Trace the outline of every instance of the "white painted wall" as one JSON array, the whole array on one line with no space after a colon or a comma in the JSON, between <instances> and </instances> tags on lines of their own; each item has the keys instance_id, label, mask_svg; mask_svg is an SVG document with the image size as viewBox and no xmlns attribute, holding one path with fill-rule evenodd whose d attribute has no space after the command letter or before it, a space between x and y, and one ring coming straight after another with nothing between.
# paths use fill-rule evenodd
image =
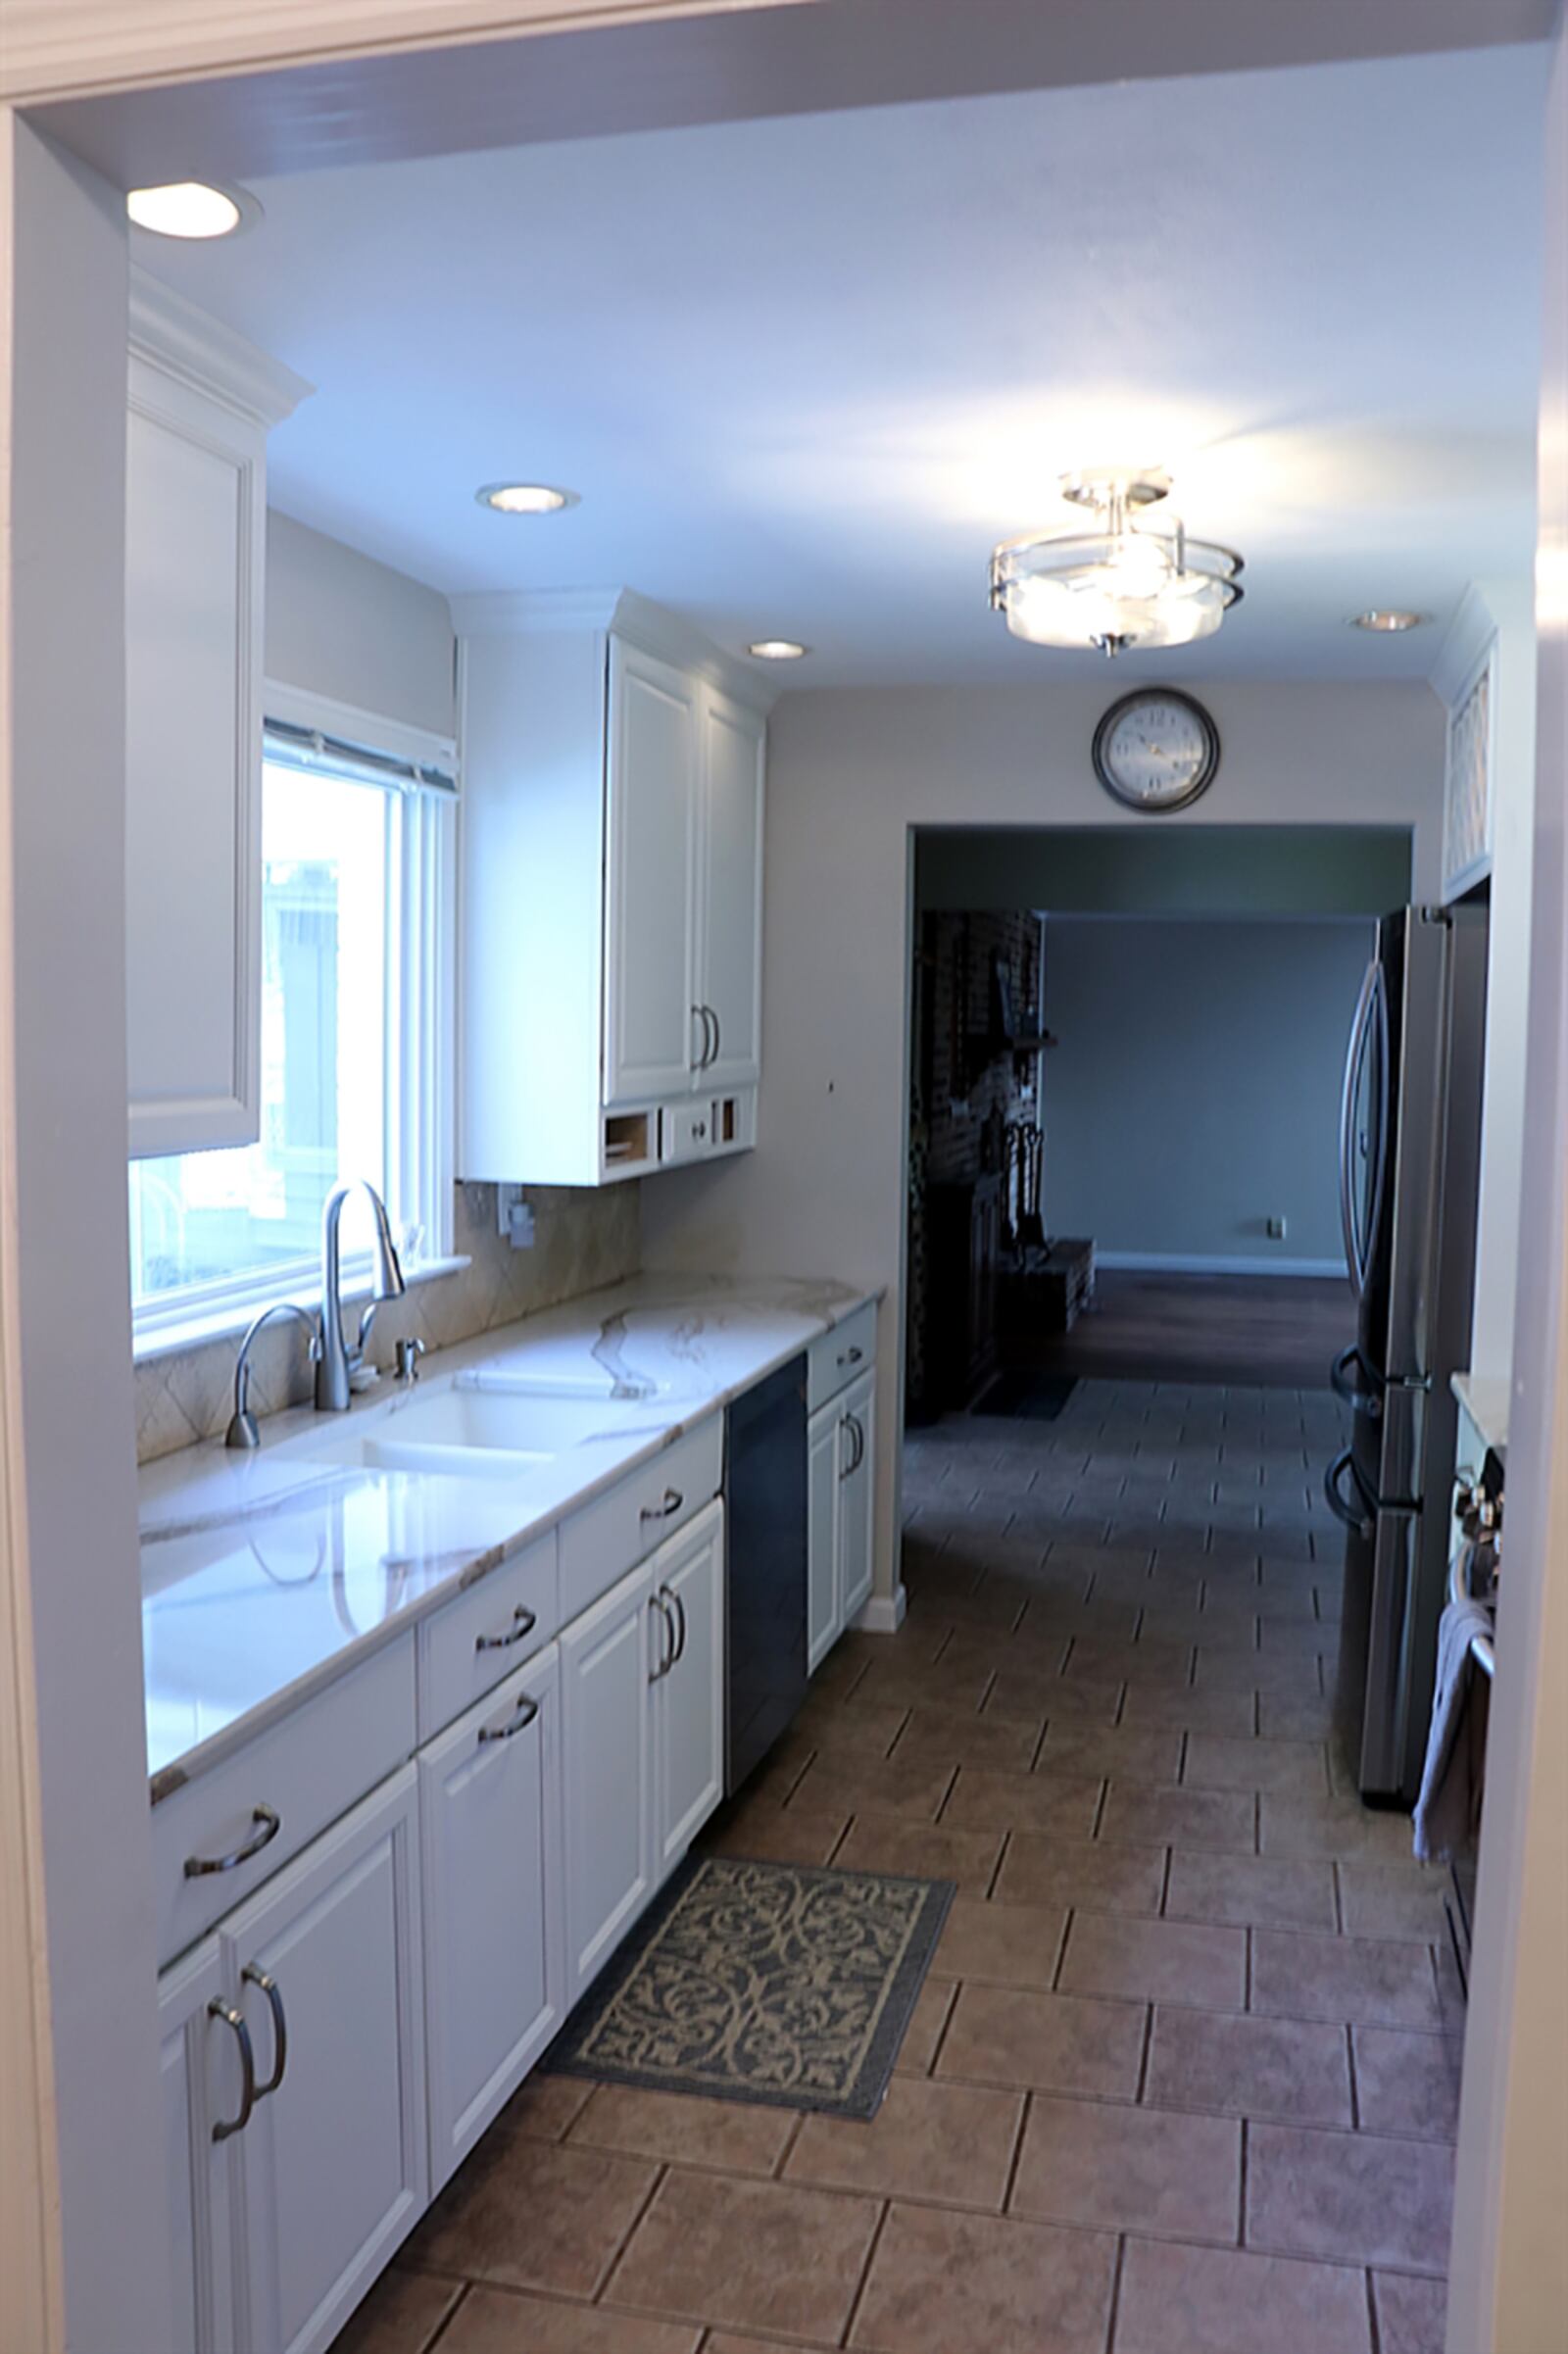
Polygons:
<instances>
[{"instance_id":1,"label":"white painted wall","mask_svg":"<svg viewBox=\"0 0 1568 2354\"><path fill-rule=\"evenodd\" d=\"M715 1168L662 1175L643 1189L645 1264L818 1273L889 1287L879 1333L879 1372L889 1405L901 1396L910 827L924 824L1099 825L1118 820L1089 766L1095 720L1121 683L1051 686L1050 655L1041 655L1040 687L787 694L770 720L764 931L763 1074L758 1150ZM1225 746L1217 784L1178 824L1302 822L1412 826L1416 893L1434 895L1439 880L1444 723L1442 706L1426 686L1227 683L1209 688L1180 672L1211 704ZM879 1417L877 1589L885 1596L895 1587L899 1413Z\"/></svg>"},{"instance_id":2,"label":"white painted wall","mask_svg":"<svg viewBox=\"0 0 1568 2354\"><path fill-rule=\"evenodd\" d=\"M269 513L267 542L266 677L444 737L455 732L454 636L446 598L436 591L273 510Z\"/></svg>"},{"instance_id":3,"label":"white painted wall","mask_svg":"<svg viewBox=\"0 0 1568 2354\"><path fill-rule=\"evenodd\" d=\"M1047 1129L1045 1209L1051 1231L1094 1236L1102 1258L1160 1266L1329 1274L1344 1272L1338 1195L1338 1118L1345 1045L1376 928L1367 920L1239 922L1052 915L1046 921L1046 1023L1059 1043L1043 1060L1041 1116ZM1286 1219L1285 1240L1270 1241L1265 1228L1271 1214Z\"/></svg>"},{"instance_id":4,"label":"white painted wall","mask_svg":"<svg viewBox=\"0 0 1568 2354\"><path fill-rule=\"evenodd\" d=\"M1568 1276L1563 1211L1568 1199L1568 25L1559 20L1549 96L1537 612L1539 644L1533 911L1519 1261L1503 1577L1490 1733L1473 1980L1460 2120L1446 2354L1528 2354L1562 2343L1568 2301L1568 2045L1562 1998L1568 1980Z\"/></svg>"},{"instance_id":5,"label":"white painted wall","mask_svg":"<svg viewBox=\"0 0 1568 2354\"><path fill-rule=\"evenodd\" d=\"M142 1701L125 1190L123 553L127 274L123 208L115 191L17 122L9 199L14 278L11 430L0 530L12 561L0 825L8 899L0 909L0 1249L12 1574L24 1576L33 1689L22 1735L41 1844L66 2342L74 2354L112 2354L169 2344L163 2183L145 2156L161 2147L149 1817ZM0 2345L33 2348L9 2332L8 2283L0 2283Z\"/></svg>"}]
</instances>

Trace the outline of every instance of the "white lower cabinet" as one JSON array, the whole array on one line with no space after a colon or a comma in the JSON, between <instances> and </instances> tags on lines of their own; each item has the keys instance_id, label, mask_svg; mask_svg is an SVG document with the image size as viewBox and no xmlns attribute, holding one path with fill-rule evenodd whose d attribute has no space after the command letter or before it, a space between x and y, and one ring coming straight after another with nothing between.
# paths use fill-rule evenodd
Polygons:
<instances>
[{"instance_id":1,"label":"white lower cabinet","mask_svg":"<svg viewBox=\"0 0 1568 2354\"><path fill-rule=\"evenodd\" d=\"M653 1661L653 1778L656 1859L661 1879L678 1862L722 1796L724 1764L724 1580L723 1506L715 1499L680 1535L666 1543L649 1563L655 1603L664 1622L664 1644Z\"/></svg>"},{"instance_id":2,"label":"white lower cabinet","mask_svg":"<svg viewBox=\"0 0 1568 2354\"><path fill-rule=\"evenodd\" d=\"M664 1617L654 1601L652 1567L645 1561L577 1620L561 1638L566 2007L578 1999L645 1903L654 1886L651 1721L651 1681L662 1652Z\"/></svg>"},{"instance_id":3,"label":"white lower cabinet","mask_svg":"<svg viewBox=\"0 0 1568 2354\"><path fill-rule=\"evenodd\" d=\"M808 1427L808 1668L812 1673L871 1594L873 1578L873 1487L875 1456L875 1374L867 1370L812 1414Z\"/></svg>"},{"instance_id":4,"label":"white lower cabinet","mask_svg":"<svg viewBox=\"0 0 1568 2354\"><path fill-rule=\"evenodd\" d=\"M554 2034L564 2015L564 1976L560 1664L554 1644L514 1674L418 1754L431 2194L439 2189L485 2130Z\"/></svg>"},{"instance_id":5,"label":"white lower cabinet","mask_svg":"<svg viewBox=\"0 0 1568 2354\"><path fill-rule=\"evenodd\" d=\"M220 1927L223 1973L249 2027L257 2078L255 2112L233 2141L238 2200L239 2354L317 2354L327 2346L426 2205L428 2169L419 1913L416 1774L409 1764L331 1829Z\"/></svg>"},{"instance_id":6,"label":"white lower cabinet","mask_svg":"<svg viewBox=\"0 0 1568 2354\"><path fill-rule=\"evenodd\" d=\"M247 2062L237 2017L224 1979L220 1942L216 1935L162 1974L159 1984L160 2070L164 2108L172 2326L170 2354L230 2354L234 2344L232 2261L231 2166L222 2125L239 2119L246 2105Z\"/></svg>"}]
</instances>

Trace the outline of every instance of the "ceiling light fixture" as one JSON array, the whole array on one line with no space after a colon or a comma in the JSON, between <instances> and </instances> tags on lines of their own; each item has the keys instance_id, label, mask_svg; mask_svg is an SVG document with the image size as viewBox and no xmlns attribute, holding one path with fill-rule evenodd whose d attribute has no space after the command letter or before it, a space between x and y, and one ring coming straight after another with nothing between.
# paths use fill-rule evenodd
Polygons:
<instances>
[{"instance_id":1,"label":"ceiling light fixture","mask_svg":"<svg viewBox=\"0 0 1568 2354\"><path fill-rule=\"evenodd\" d=\"M161 236L191 241L211 240L225 237L253 224L261 216L261 206L248 192L196 181L183 181L130 190L125 199L127 216L134 226Z\"/></svg>"},{"instance_id":2,"label":"ceiling light fixture","mask_svg":"<svg viewBox=\"0 0 1568 2354\"><path fill-rule=\"evenodd\" d=\"M1061 478L1062 498L1095 514L1099 527L1090 533L1050 536L1030 533L998 546L992 557L990 599L1015 636L1050 647L1098 649L1111 658L1130 648L1168 648L1211 635L1244 593L1237 581L1244 560L1224 547L1190 538L1178 518L1163 530L1139 520L1143 511L1166 498L1170 485L1162 471L1090 471Z\"/></svg>"},{"instance_id":3,"label":"ceiling light fixture","mask_svg":"<svg viewBox=\"0 0 1568 2354\"><path fill-rule=\"evenodd\" d=\"M766 661L793 661L802 659L811 650L803 643L782 638L765 638L748 644L747 652L755 658Z\"/></svg>"},{"instance_id":4,"label":"ceiling light fixture","mask_svg":"<svg viewBox=\"0 0 1568 2354\"><path fill-rule=\"evenodd\" d=\"M1406 632L1419 626L1429 617L1420 612L1396 609L1371 609L1353 616L1350 626L1373 634L1396 634Z\"/></svg>"},{"instance_id":5,"label":"ceiling light fixture","mask_svg":"<svg viewBox=\"0 0 1568 2354\"><path fill-rule=\"evenodd\" d=\"M477 504L502 514L532 516L555 514L579 504L579 494L564 488L537 483L498 482L482 486L474 493Z\"/></svg>"}]
</instances>

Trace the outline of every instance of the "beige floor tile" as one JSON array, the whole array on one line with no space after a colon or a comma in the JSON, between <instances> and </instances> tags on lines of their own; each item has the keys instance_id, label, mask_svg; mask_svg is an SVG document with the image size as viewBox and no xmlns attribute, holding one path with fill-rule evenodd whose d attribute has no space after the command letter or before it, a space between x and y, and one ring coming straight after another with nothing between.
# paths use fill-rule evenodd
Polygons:
<instances>
[{"instance_id":1,"label":"beige floor tile","mask_svg":"<svg viewBox=\"0 0 1568 2354\"><path fill-rule=\"evenodd\" d=\"M956 1983L928 1975L921 1987L894 2064L897 2072L923 2076L929 2073L957 1992Z\"/></svg>"},{"instance_id":2,"label":"beige floor tile","mask_svg":"<svg viewBox=\"0 0 1568 2354\"><path fill-rule=\"evenodd\" d=\"M1351 2031L1359 2124L1362 2130L1376 2133L1402 2134L1452 2142L1456 2134L1463 2049L1461 2037L1422 2035L1362 2026Z\"/></svg>"},{"instance_id":3,"label":"beige floor tile","mask_svg":"<svg viewBox=\"0 0 1568 2354\"><path fill-rule=\"evenodd\" d=\"M1271 2252L1443 2275L1446 2271L1451 2218L1453 2160L1451 2150L1441 2144L1382 2137L1368 2133L1345 2134L1258 2123L1249 2127L1246 2238L1249 2246Z\"/></svg>"},{"instance_id":4,"label":"beige floor tile","mask_svg":"<svg viewBox=\"0 0 1568 2354\"><path fill-rule=\"evenodd\" d=\"M1023 2095L896 2075L878 2114L867 2123L808 2115L784 2168L784 2180L794 2182L997 2212L1003 2206L1024 2108Z\"/></svg>"},{"instance_id":5,"label":"beige floor tile","mask_svg":"<svg viewBox=\"0 0 1568 2354\"><path fill-rule=\"evenodd\" d=\"M820 1759L808 1768L790 1800L787 1812L800 1807L821 1814L868 1812L933 1823L953 1783L956 1768L952 1760L935 1763L923 1758L908 1759L896 1755L884 1760Z\"/></svg>"},{"instance_id":6,"label":"beige floor tile","mask_svg":"<svg viewBox=\"0 0 1568 2354\"><path fill-rule=\"evenodd\" d=\"M1123 1689L1120 1683L1108 1681L1071 1681L1028 1668L1008 1668L998 1672L983 1712L988 1716L1021 1716L1037 1722L1044 1716L1049 1726L1067 1724L1113 1725L1121 1705Z\"/></svg>"},{"instance_id":7,"label":"beige floor tile","mask_svg":"<svg viewBox=\"0 0 1568 2354\"><path fill-rule=\"evenodd\" d=\"M1250 1737L1254 1731L1255 1703L1251 1692L1187 1689L1147 1685L1129 1688L1121 1721L1128 1726L1208 1732L1241 1738Z\"/></svg>"},{"instance_id":8,"label":"beige floor tile","mask_svg":"<svg viewBox=\"0 0 1568 2354\"><path fill-rule=\"evenodd\" d=\"M787 2345L782 2341L725 2332L710 2332L703 2341L702 2354L802 2354L801 2341L795 2341ZM814 2354L814 2349L806 2349L806 2354Z\"/></svg>"},{"instance_id":9,"label":"beige floor tile","mask_svg":"<svg viewBox=\"0 0 1568 2354\"><path fill-rule=\"evenodd\" d=\"M1037 1763L1037 1770L1100 1780L1106 1779L1170 1786L1178 1781L1182 1746L1180 1733L1168 1730L1061 1724L1049 1725Z\"/></svg>"},{"instance_id":10,"label":"beige floor tile","mask_svg":"<svg viewBox=\"0 0 1568 2354\"><path fill-rule=\"evenodd\" d=\"M1436 2029L1442 2025L1435 1979L1428 1949L1401 1942L1327 1937L1257 1929L1252 1934L1251 2010L1261 2015L1337 2019L1351 2024Z\"/></svg>"},{"instance_id":11,"label":"beige floor tile","mask_svg":"<svg viewBox=\"0 0 1568 2354\"><path fill-rule=\"evenodd\" d=\"M873 2200L769 2182L747 2182L676 2171L666 2175L612 2276L607 2301L728 2328L836 2342L846 2324L881 2210Z\"/></svg>"},{"instance_id":12,"label":"beige floor tile","mask_svg":"<svg viewBox=\"0 0 1568 2354\"><path fill-rule=\"evenodd\" d=\"M1000 1902L959 1896L950 1910L937 1950L936 1966L955 1979L976 1980L1004 1986L1048 1987L1054 1980L1068 1917L1065 1905L1033 1905Z\"/></svg>"},{"instance_id":13,"label":"beige floor tile","mask_svg":"<svg viewBox=\"0 0 1568 2354\"><path fill-rule=\"evenodd\" d=\"M1221 2117L1181 2115L1153 2108L1059 2099L1037 2093L1033 2096L1008 2212L1043 2221L1235 2245L1240 2227L1242 2127Z\"/></svg>"},{"instance_id":14,"label":"beige floor tile","mask_svg":"<svg viewBox=\"0 0 1568 2354\"><path fill-rule=\"evenodd\" d=\"M703 1843L706 1852L750 1860L826 1866L841 1841L850 1820L847 1811L801 1806L787 1810L751 1808L705 1833Z\"/></svg>"},{"instance_id":15,"label":"beige floor tile","mask_svg":"<svg viewBox=\"0 0 1568 2354\"><path fill-rule=\"evenodd\" d=\"M1265 1693L1291 1701L1311 1700L1320 1696L1321 1685L1317 1659L1311 1656L1200 1644L1194 1682L1196 1691L1214 1692Z\"/></svg>"},{"instance_id":16,"label":"beige floor tile","mask_svg":"<svg viewBox=\"0 0 1568 2354\"><path fill-rule=\"evenodd\" d=\"M608 2311L603 2307L573 2305L495 2287L473 2287L439 2343L439 2354L693 2354L702 2334L696 2327Z\"/></svg>"},{"instance_id":17,"label":"beige floor tile","mask_svg":"<svg viewBox=\"0 0 1568 2354\"><path fill-rule=\"evenodd\" d=\"M1373 2275L1373 2290L1377 2313L1380 2354L1444 2354L1447 2296L1445 2282L1434 2279L1380 2272Z\"/></svg>"},{"instance_id":18,"label":"beige floor tile","mask_svg":"<svg viewBox=\"0 0 1568 2354\"><path fill-rule=\"evenodd\" d=\"M1054 1836L1087 1843L1093 1834L1102 1789L1099 1781L1048 1774L1011 1774L965 1766L961 1768L942 1817L945 1826L965 1830L1049 1832Z\"/></svg>"},{"instance_id":19,"label":"beige floor tile","mask_svg":"<svg viewBox=\"0 0 1568 2354\"><path fill-rule=\"evenodd\" d=\"M1148 1641L1112 1642L1095 1638L1075 1639L1063 1672L1067 1681L1119 1682L1132 1687L1190 1688L1193 1644L1169 1638L1152 1637Z\"/></svg>"},{"instance_id":20,"label":"beige floor tile","mask_svg":"<svg viewBox=\"0 0 1568 2354\"><path fill-rule=\"evenodd\" d=\"M1073 1906L1148 1917L1158 1913L1166 1864L1165 1850L1158 1846L1120 1846L1102 1840L1077 1845L1044 1834L1016 1832L1009 1837L994 1894L1000 1902Z\"/></svg>"},{"instance_id":21,"label":"beige floor tile","mask_svg":"<svg viewBox=\"0 0 1568 2354\"><path fill-rule=\"evenodd\" d=\"M836 1754L848 1747L875 1755L886 1755L906 1723L909 1711L902 1705L854 1700L849 1703L835 1697L818 1697L813 1694L806 1703L795 1722L795 1731L806 1740L820 1738L824 1747L830 1743Z\"/></svg>"},{"instance_id":22,"label":"beige floor tile","mask_svg":"<svg viewBox=\"0 0 1568 2354\"><path fill-rule=\"evenodd\" d=\"M657 2166L594 2150L570 2148L512 2134L487 2138L459 2172L406 2244L407 2258L417 2267L589 2299L599 2288L659 2175Z\"/></svg>"},{"instance_id":23,"label":"beige floor tile","mask_svg":"<svg viewBox=\"0 0 1568 2354\"><path fill-rule=\"evenodd\" d=\"M1446 1941L1447 1932L1445 1898L1450 1883L1446 1867L1405 1861L1396 1863L1344 1861L1337 1866L1345 1934L1354 1937L1405 1939L1424 1943Z\"/></svg>"},{"instance_id":24,"label":"beige floor tile","mask_svg":"<svg viewBox=\"0 0 1568 2354\"><path fill-rule=\"evenodd\" d=\"M1330 2022L1263 2019L1156 2005L1144 2097L1169 2106L1220 2111L1238 2117L1277 2119L1288 2123L1348 2129L1354 2123L1346 2030Z\"/></svg>"},{"instance_id":25,"label":"beige floor tile","mask_svg":"<svg viewBox=\"0 0 1568 2354\"><path fill-rule=\"evenodd\" d=\"M1328 1794L1326 1756L1322 1743L1239 1739L1195 1733L1189 1739L1182 1778L1184 1786L1216 1790Z\"/></svg>"},{"instance_id":26,"label":"beige floor tile","mask_svg":"<svg viewBox=\"0 0 1568 2354\"><path fill-rule=\"evenodd\" d=\"M868 1813L856 1816L847 1839L834 1857L836 1867L953 1881L961 1893L986 1894L1004 1844L1001 1833L952 1829Z\"/></svg>"},{"instance_id":27,"label":"beige floor tile","mask_svg":"<svg viewBox=\"0 0 1568 2354\"><path fill-rule=\"evenodd\" d=\"M920 1707L912 1712L899 1738L894 1755L897 1762L981 1766L1010 1772L1028 1772L1044 1729L1044 1715L1031 1719Z\"/></svg>"},{"instance_id":28,"label":"beige floor tile","mask_svg":"<svg viewBox=\"0 0 1568 2354\"><path fill-rule=\"evenodd\" d=\"M1264 1926L1331 1932L1337 1927L1332 1867L1327 1864L1178 1850L1173 1851L1164 1910L1167 1917L1249 1926Z\"/></svg>"},{"instance_id":29,"label":"beige floor tile","mask_svg":"<svg viewBox=\"0 0 1568 2354\"><path fill-rule=\"evenodd\" d=\"M500 2114L493 2131L521 2133L537 2139L562 2141L592 2094L593 2087L587 2082L539 2070L526 2080Z\"/></svg>"},{"instance_id":30,"label":"beige floor tile","mask_svg":"<svg viewBox=\"0 0 1568 2354\"><path fill-rule=\"evenodd\" d=\"M423 2354L464 2291L462 2282L396 2267L385 2272L333 2343L333 2354Z\"/></svg>"},{"instance_id":31,"label":"beige floor tile","mask_svg":"<svg viewBox=\"0 0 1568 2354\"><path fill-rule=\"evenodd\" d=\"M668 2163L765 2176L773 2174L795 2128L795 2113L787 2109L619 2085L601 2084L570 2131L569 2146L593 2146Z\"/></svg>"},{"instance_id":32,"label":"beige floor tile","mask_svg":"<svg viewBox=\"0 0 1568 2354\"><path fill-rule=\"evenodd\" d=\"M1242 1929L1074 1911L1058 1982L1061 1991L1201 2006L1213 2010L1241 2011L1247 1996L1247 1937Z\"/></svg>"},{"instance_id":33,"label":"beige floor tile","mask_svg":"<svg viewBox=\"0 0 1568 2354\"><path fill-rule=\"evenodd\" d=\"M1198 1790L1111 1782L1101 1823L1101 1835L1107 1840L1219 1850L1247 1854L1255 1852L1254 1802L1250 1792Z\"/></svg>"},{"instance_id":34,"label":"beige floor tile","mask_svg":"<svg viewBox=\"0 0 1568 2354\"><path fill-rule=\"evenodd\" d=\"M862 1683L855 1689L876 1705L932 1706L971 1710L978 1709L991 1684L990 1671L946 1671L939 1661L927 1662L890 1659L873 1661L864 1671Z\"/></svg>"},{"instance_id":35,"label":"beige floor tile","mask_svg":"<svg viewBox=\"0 0 1568 2354\"><path fill-rule=\"evenodd\" d=\"M882 2233L849 2344L866 2354L1102 2354L1108 2325L1115 2243L1111 2237L1009 2219L958 2215L933 2208L894 2205Z\"/></svg>"},{"instance_id":36,"label":"beige floor tile","mask_svg":"<svg viewBox=\"0 0 1568 2354\"><path fill-rule=\"evenodd\" d=\"M1260 1852L1287 1857L1322 1858L1397 1863L1410 1861L1412 1830L1409 1818L1402 1813L1366 1807L1357 1796L1304 1790L1264 1792L1260 1809Z\"/></svg>"},{"instance_id":37,"label":"beige floor tile","mask_svg":"<svg viewBox=\"0 0 1568 2354\"><path fill-rule=\"evenodd\" d=\"M972 1982L962 1984L936 2065L937 2078L1131 2100L1136 2096L1147 2018L1145 2005L1041 1991L1001 1988Z\"/></svg>"},{"instance_id":38,"label":"beige floor tile","mask_svg":"<svg viewBox=\"0 0 1568 2354\"><path fill-rule=\"evenodd\" d=\"M1257 1703L1257 1731L1263 1738L1284 1740L1328 1741L1334 1730L1335 1704L1327 1697L1292 1696L1276 1692L1261 1692Z\"/></svg>"},{"instance_id":39,"label":"beige floor tile","mask_svg":"<svg viewBox=\"0 0 1568 2354\"><path fill-rule=\"evenodd\" d=\"M1246 2253L1131 2239L1127 2243L1118 2306L1115 2354L1370 2354L1371 2344L1365 2275L1359 2271Z\"/></svg>"}]
</instances>

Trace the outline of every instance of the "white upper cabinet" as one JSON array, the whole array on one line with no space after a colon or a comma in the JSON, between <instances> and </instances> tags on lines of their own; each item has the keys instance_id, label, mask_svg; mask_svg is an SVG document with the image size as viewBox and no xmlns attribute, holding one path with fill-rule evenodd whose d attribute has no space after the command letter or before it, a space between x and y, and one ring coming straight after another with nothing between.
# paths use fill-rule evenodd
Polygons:
<instances>
[{"instance_id":1,"label":"white upper cabinet","mask_svg":"<svg viewBox=\"0 0 1568 2354\"><path fill-rule=\"evenodd\" d=\"M135 1157L254 1142L259 1124L262 692L267 433L312 388L232 332L138 271L132 271L128 371L126 548L126 963L129 1152Z\"/></svg>"},{"instance_id":2,"label":"white upper cabinet","mask_svg":"<svg viewBox=\"0 0 1568 2354\"><path fill-rule=\"evenodd\" d=\"M755 1140L760 1030L760 956L765 693L745 669L642 598L614 596L456 598L465 785L462 831L460 1175L476 1179L589 1185L747 1147Z\"/></svg>"}]
</instances>

